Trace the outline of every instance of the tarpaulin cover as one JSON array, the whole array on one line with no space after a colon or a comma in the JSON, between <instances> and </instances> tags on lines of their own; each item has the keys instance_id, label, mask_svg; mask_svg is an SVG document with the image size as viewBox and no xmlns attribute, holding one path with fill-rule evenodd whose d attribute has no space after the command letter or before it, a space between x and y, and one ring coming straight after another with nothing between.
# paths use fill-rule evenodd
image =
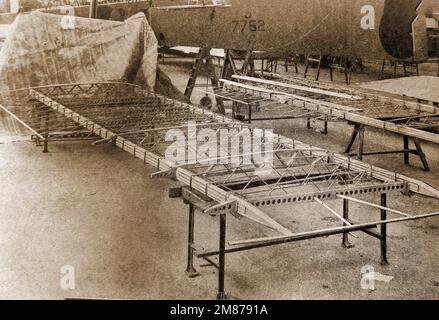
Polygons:
<instances>
[{"instance_id":1,"label":"tarpaulin cover","mask_svg":"<svg viewBox=\"0 0 439 320\"><path fill-rule=\"evenodd\" d=\"M0 90L25 88L45 85L110 81L120 81L141 84L153 92L157 76L157 40L143 13L139 13L122 22L63 16L35 11L27 14L20 14L14 22L11 33L5 42L0 52Z\"/></svg>"}]
</instances>

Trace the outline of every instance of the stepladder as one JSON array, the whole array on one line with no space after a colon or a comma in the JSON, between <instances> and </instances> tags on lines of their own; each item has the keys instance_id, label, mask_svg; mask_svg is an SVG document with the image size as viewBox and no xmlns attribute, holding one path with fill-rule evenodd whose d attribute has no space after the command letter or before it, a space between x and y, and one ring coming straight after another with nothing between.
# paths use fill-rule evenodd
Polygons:
<instances>
[{"instance_id":1,"label":"stepladder","mask_svg":"<svg viewBox=\"0 0 439 320\"><path fill-rule=\"evenodd\" d=\"M220 85L213 60L213 58L210 53L211 48L201 48L197 55L190 75L188 81L184 94L189 100L192 96L193 92L196 85L197 79L201 74L204 66L210 80L214 89L218 89ZM223 100L219 97L215 97L217 105L218 113L225 114L225 110Z\"/></svg>"}]
</instances>

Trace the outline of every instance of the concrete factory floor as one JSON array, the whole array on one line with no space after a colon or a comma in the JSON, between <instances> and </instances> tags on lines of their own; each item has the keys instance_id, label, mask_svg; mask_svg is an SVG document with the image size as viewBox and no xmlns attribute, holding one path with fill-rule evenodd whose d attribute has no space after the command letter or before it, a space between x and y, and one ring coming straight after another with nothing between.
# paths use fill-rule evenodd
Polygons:
<instances>
[{"instance_id":1,"label":"concrete factory floor","mask_svg":"<svg viewBox=\"0 0 439 320\"><path fill-rule=\"evenodd\" d=\"M168 189L175 184L167 180L150 180L149 175L154 171L126 153L109 145L90 146L90 142L52 143L48 155L25 139L23 130L14 127L4 114L0 113L0 280L0 299L90 297L152 299L199 299L214 298L216 289L216 269L197 267L202 275L191 280L186 275L187 208L180 199L168 199ZM226 279L226 290L235 297L253 299L375 299L388 298L439 299L439 248L439 218L389 225L389 266L383 267L379 265L379 242L358 232L359 238L351 238L355 248L345 250L341 246L341 236L335 236L246 252L227 256ZM343 124L330 124L328 136L312 130L306 130L303 121L292 122L282 121L273 124L279 132L309 143L341 152L348 137L349 126ZM437 146L425 144L432 171L428 173L420 171L418 159L413 158L412 167L404 167L401 155L395 155L367 158L371 163L426 181L439 189L439 151ZM339 224L317 206L307 205L281 211L293 231L317 229L323 223ZM390 206L414 213L424 213L439 211L439 201L419 196L406 197L399 194L391 194L389 201ZM218 222L211 217L196 215L196 238L204 248L217 248ZM246 221L237 221L231 216L228 221L228 238L235 240L249 238L259 234L258 227ZM366 149L401 148L402 142L395 136L369 131L366 135ZM377 291L361 289L361 268L366 265L372 265L378 273L395 277L389 283L377 282ZM75 270L75 290L64 290L60 287L61 267L71 265ZM187 68L170 63L163 66L175 83L179 85L187 80ZM361 220L361 216L378 217L378 212L352 205L353 219Z\"/></svg>"}]
</instances>

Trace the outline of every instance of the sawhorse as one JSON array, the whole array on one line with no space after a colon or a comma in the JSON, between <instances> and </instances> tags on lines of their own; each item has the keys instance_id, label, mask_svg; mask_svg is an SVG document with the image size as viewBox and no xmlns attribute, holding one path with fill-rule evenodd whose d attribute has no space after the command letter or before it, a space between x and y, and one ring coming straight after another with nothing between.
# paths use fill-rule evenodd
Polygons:
<instances>
[{"instance_id":1,"label":"sawhorse","mask_svg":"<svg viewBox=\"0 0 439 320\"><path fill-rule=\"evenodd\" d=\"M415 150L410 148L410 137L403 134L403 150L388 151L374 152L365 153L364 150L365 130L365 126L360 124L354 124L354 128L351 136L347 146L344 152L352 156L357 156L359 160L363 160L363 156L403 153L404 157L404 162L406 165L410 165L410 154L416 155L420 158L424 171L428 172L430 169L427 158L422 148L420 140L416 138L412 138L415 146ZM358 152L355 154L351 153L354 143L358 137Z\"/></svg>"}]
</instances>

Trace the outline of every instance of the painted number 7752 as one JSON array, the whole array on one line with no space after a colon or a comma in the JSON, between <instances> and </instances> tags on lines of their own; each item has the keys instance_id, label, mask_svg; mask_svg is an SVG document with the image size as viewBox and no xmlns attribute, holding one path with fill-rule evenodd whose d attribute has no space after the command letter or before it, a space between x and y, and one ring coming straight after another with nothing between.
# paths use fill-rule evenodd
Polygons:
<instances>
[{"instance_id":1,"label":"painted number 7752","mask_svg":"<svg viewBox=\"0 0 439 320\"><path fill-rule=\"evenodd\" d=\"M247 31L250 32L261 32L265 31L265 21L261 19L260 20L252 19L250 14L249 16L245 16L245 18L240 20L232 20L233 32L236 33L242 33Z\"/></svg>"}]
</instances>

